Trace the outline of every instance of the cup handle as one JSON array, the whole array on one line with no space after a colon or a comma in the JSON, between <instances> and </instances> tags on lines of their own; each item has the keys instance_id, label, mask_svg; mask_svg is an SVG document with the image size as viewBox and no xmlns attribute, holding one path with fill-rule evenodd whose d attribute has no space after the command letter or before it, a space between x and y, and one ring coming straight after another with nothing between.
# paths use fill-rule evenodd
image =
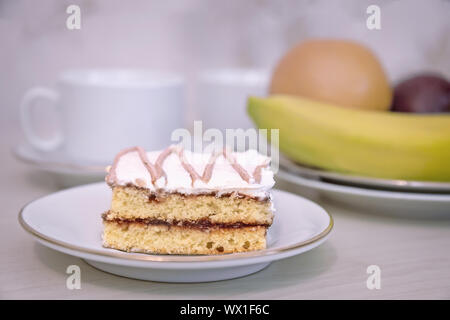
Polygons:
<instances>
[{"instance_id":1,"label":"cup handle","mask_svg":"<svg viewBox=\"0 0 450 320\"><path fill-rule=\"evenodd\" d=\"M31 145L37 149L43 151L50 151L55 149L60 146L63 140L62 132L56 132L53 137L48 139L40 137L36 134L32 124L31 111L37 99L44 99L52 103L55 108L59 97L58 93L50 89L42 87L36 87L29 90L23 97L20 108L20 115L21 125L26 138Z\"/></svg>"}]
</instances>

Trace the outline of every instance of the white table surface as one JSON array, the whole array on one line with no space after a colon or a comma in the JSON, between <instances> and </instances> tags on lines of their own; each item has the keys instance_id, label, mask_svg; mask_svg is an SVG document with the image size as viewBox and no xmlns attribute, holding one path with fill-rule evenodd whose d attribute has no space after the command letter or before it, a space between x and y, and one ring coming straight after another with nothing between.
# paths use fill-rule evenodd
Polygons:
<instances>
[{"instance_id":1,"label":"white table surface","mask_svg":"<svg viewBox=\"0 0 450 320\"><path fill-rule=\"evenodd\" d=\"M0 298L5 299L226 299L420 299L450 299L450 220L427 220L399 218L381 214L359 212L318 200L334 217L335 228L328 242L310 252L274 263L258 273L239 279L208 283L188 284L175 284L148 282L119 277L96 270L80 259L51 250L35 242L19 225L17 218L20 208L29 201L59 189L58 183L49 175L19 162L11 155L9 143L4 138L0 140L0 186L2 209L0 220L1 259L0 268ZM81 267L81 290L69 290L66 286L66 267L74 264ZM366 268L370 265L378 265L381 269L381 290L369 290L366 286ZM282 185L283 188L293 190L291 186Z\"/></svg>"}]
</instances>

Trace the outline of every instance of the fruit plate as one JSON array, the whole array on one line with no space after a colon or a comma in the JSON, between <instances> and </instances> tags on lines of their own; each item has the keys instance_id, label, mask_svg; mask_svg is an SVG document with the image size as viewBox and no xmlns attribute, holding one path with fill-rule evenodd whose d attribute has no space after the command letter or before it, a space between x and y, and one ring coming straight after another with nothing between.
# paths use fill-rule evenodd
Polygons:
<instances>
[{"instance_id":1,"label":"fruit plate","mask_svg":"<svg viewBox=\"0 0 450 320\"><path fill-rule=\"evenodd\" d=\"M302 194L306 191L316 191L312 194L308 193L308 197L314 196L317 192L321 199L325 199L334 203L342 204L363 213L371 213L409 218L427 219L429 218L446 219L450 218L450 194L437 194L410 192L390 191L386 191L342 185L304 177L284 170L279 170L276 177L278 186L287 182L287 186L283 186L284 189L288 188L291 191Z\"/></svg>"},{"instance_id":2,"label":"fruit plate","mask_svg":"<svg viewBox=\"0 0 450 320\"><path fill-rule=\"evenodd\" d=\"M268 244L266 249L242 253L218 255L155 255L135 253L129 253L102 247L102 223L100 215L108 209L111 201L111 190L104 182L76 187L57 192L31 202L22 209L19 215L19 221L24 229L30 233L38 242L55 250L81 258L94 267L110 273L137 279L168 282L200 282L230 279L247 275L261 270L274 261L297 255L317 247L327 239L333 226L333 220L326 211L314 202L290 193L277 190L273 191L274 204L277 210L273 225L269 228L267 236Z\"/></svg>"},{"instance_id":3,"label":"fruit plate","mask_svg":"<svg viewBox=\"0 0 450 320\"><path fill-rule=\"evenodd\" d=\"M407 180L393 180L359 176L323 170L295 163L285 157L280 156L280 167L286 171L309 179L314 179L343 185L367 188L382 190L427 193L446 193L450 194L450 183L440 182L411 181Z\"/></svg>"}]
</instances>

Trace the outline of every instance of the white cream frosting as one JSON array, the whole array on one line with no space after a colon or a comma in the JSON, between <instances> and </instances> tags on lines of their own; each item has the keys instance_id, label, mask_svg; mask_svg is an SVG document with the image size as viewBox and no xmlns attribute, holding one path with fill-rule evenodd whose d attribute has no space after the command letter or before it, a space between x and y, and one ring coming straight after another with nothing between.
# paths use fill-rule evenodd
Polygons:
<instances>
[{"instance_id":1,"label":"white cream frosting","mask_svg":"<svg viewBox=\"0 0 450 320\"><path fill-rule=\"evenodd\" d=\"M217 157L211 177L207 183L197 178L192 185L192 179L189 173L183 166L177 153L171 153L165 160L162 166L165 176L160 177L153 185L150 173L144 165L137 151L133 151L123 154L118 160L115 170L115 184L124 186L129 184L147 188L152 191L161 191L171 193L179 193L188 195L193 194L212 193L223 194L232 192L236 192L254 197L263 198L268 196L268 191L273 187L274 183L273 173L268 165L262 169L259 183L252 177L256 167L265 164L269 164L270 158L260 154L255 150L249 150L245 152L236 152L231 154L236 161L251 177L249 181L245 181L222 154ZM189 163L201 177L201 175L211 158L211 153L195 153L185 150L184 155L185 162ZM154 164L162 151L146 152L146 154L150 163Z\"/></svg>"}]
</instances>

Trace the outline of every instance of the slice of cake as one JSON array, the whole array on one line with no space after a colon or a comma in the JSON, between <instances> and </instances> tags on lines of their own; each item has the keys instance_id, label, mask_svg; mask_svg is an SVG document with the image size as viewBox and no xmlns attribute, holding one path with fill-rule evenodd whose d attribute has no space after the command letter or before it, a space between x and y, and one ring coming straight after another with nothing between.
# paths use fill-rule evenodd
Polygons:
<instances>
[{"instance_id":1,"label":"slice of cake","mask_svg":"<svg viewBox=\"0 0 450 320\"><path fill-rule=\"evenodd\" d=\"M103 238L103 246L125 251L166 254L219 254L241 252L264 249L266 245L266 233L273 221L273 212L271 198L269 191L274 184L273 174L269 166L270 159L253 150L236 154L225 149L219 152L209 153L193 153L178 146L171 146L163 151L146 152L140 147L129 148L120 152L116 157L105 180L112 188L112 202L110 210L102 215L104 227Z\"/></svg>"}]
</instances>

